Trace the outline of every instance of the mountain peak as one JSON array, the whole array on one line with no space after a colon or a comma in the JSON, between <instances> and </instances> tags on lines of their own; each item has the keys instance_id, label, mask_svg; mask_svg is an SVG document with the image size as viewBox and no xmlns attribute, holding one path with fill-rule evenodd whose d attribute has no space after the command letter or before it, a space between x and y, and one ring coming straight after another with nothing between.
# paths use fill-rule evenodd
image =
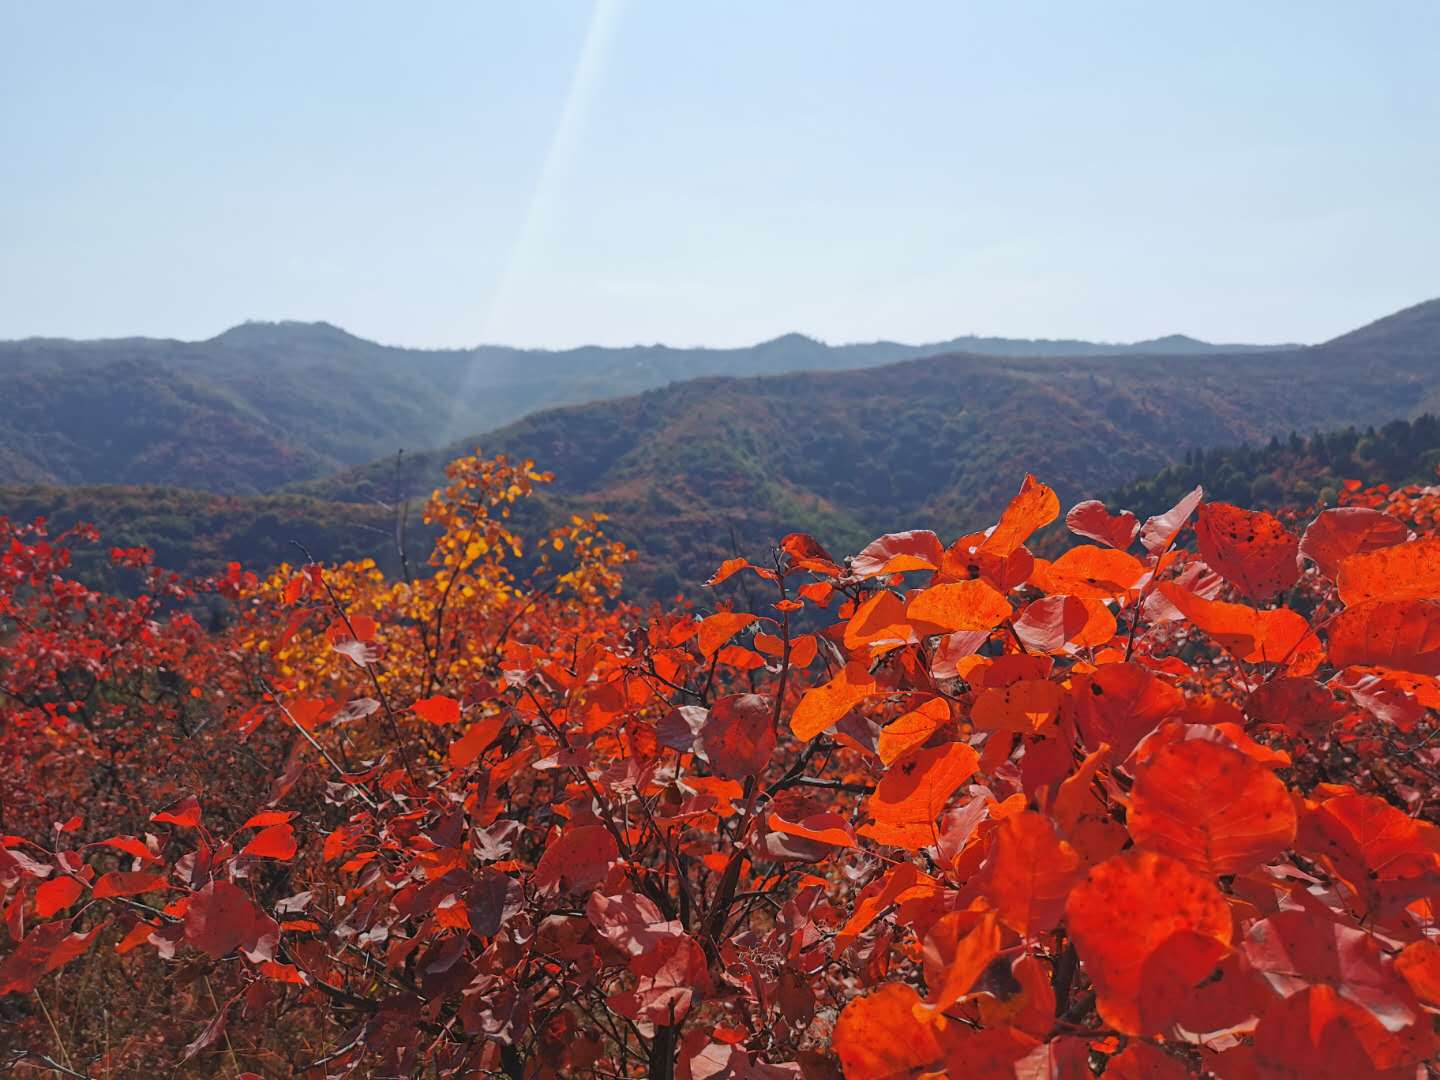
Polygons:
<instances>
[{"instance_id":1,"label":"mountain peak","mask_svg":"<svg viewBox=\"0 0 1440 1080\"><path fill-rule=\"evenodd\" d=\"M811 349L828 347L824 343L813 337L797 332L790 332L757 344L756 348L770 350L804 348Z\"/></svg>"},{"instance_id":2,"label":"mountain peak","mask_svg":"<svg viewBox=\"0 0 1440 1080\"><path fill-rule=\"evenodd\" d=\"M339 327L324 321L309 322L294 320L267 321L263 320L248 320L222 332L211 340L218 343L234 345L264 345L317 343L348 343L362 340Z\"/></svg>"}]
</instances>

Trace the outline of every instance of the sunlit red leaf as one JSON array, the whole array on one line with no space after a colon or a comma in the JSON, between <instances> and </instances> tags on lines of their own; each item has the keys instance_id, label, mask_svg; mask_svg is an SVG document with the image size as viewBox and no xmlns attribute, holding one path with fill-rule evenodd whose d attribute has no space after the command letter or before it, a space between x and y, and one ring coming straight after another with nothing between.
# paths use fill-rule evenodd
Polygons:
<instances>
[{"instance_id":1,"label":"sunlit red leaf","mask_svg":"<svg viewBox=\"0 0 1440 1080\"><path fill-rule=\"evenodd\" d=\"M1236 658L1249 663L1285 664L1292 672L1303 673L1314 670L1323 655L1323 647L1303 616L1287 608L1257 609L1245 605L1203 599L1172 582L1161 582L1157 587L1161 594L1195 625Z\"/></svg>"},{"instance_id":2,"label":"sunlit red leaf","mask_svg":"<svg viewBox=\"0 0 1440 1080\"><path fill-rule=\"evenodd\" d=\"M967 744L951 742L937 747L918 750L889 767L873 794L866 800L865 809L874 822L859 829L860 834L881 843L917 850L937 840L935 822L951 796L977 769L980 755Z\"/></svg>"},{"instance_id":3,"label":"sunlit red leaf","mask_svg":"<svg viewBox=\"0 0 1440 1080\"><path fill-rule=\"evenodd\" d=\"M1133 542L1140 529L1140 523L1133 513L1125 511L1112 515L1101 501L1087 500L1075 505L1066 515L1066 526L1074 533L1113 548L1124 550Z\"/></svg>"},{"instance_id":4,"label":"sunlit red leaf","mask_svg":"<svg viewBox=\"0 0 1440 1080\"><path fill-rule=\"evenodd\" d=\"M1025 811L1003 819L993 835L992 848L984 870L982 892L998 912L1003 922L1023 938L1046 932L1054 928L1062 916L1067 897L1082 874L1081 859L1070 845L1057 837L1053 826L1047 816L1031 811Z\"/></svg>"},{"instance_id":5,"label":"sunlit red leaf","mask_svg":"<svg viewBox=\"0 0 1440 1080\"><path fill-rule=\"evenodd\" d=\"M939 982L931 987L931 996L923 1008L932 1013L942 1013L970 991L986 968L999 952L1001 936L995 913L952 912L938 920L925 939L926 967L941 972Z\"/></svg>"},{"instance_id":6,"label":"sunlit red leaf","mask_svg":"<svg viewBox=\"0 0 1440 1080\"><path fill-rule=\"evenodd\" d=\"M863 579L885 574L938 569L943 555L943 547L935 533L928 530L914 530L884 535L874 541L851 560L850 569L852 576Z\"/></svg>"},{"instance_id":7,"label":"sunlit red leaf","mask_svg":"<svg viewBox=\"0 0 1440 1080\"><path fill-rule=\"evenodd\" d=\"M1163 720L1179 712L1186 701L1179 691L1153 674L1149 669L1137 663L1108 664L1089 674L1073 679L1070 700L1078 728L1087 748L1094 750L1106 743L1117 760L1126 759L1136 745Z\"/></svg>"},{"instance_id":8,"label":"sunlit red leaf","mask_svg":"<svg viewBox=\"0 0 1440 1080\"><path fill-rule=\"evenodd\" d=\"M1004 557L1015 551L1037 530L1055 519L1059 512L1059 501L1054 491L1027 474L1019 493L1011 500L995 528L981 545L981 551L993 556Z\"/></svg>"},{"instance_id":9,"label":"sunlit red leaf","mask_svg":"<svg viewBox=\"0 0 1440 1080\"><path fill-rule=\"evenodd\" d=\"M1191 740L1167 745L1149 757L1136 772L1127 824L1137 845L1173 856L1200 872L1215 875L1246 871L1277 856L1292 844L1296 831L1296 816L1289 792L1281 780L1241 752L1208 740Z\"/></svg>"},{"instance_id":10,"label":"sunlit red leaf","mask_svg":"<svg viewBox=\"0 0 1440 1080\"><path fill-rule=\"evenodd\" d=\"M1200 554L1207 564L1252 600L1264 600L1294 584L1299 577L1298 540L1275 516L1263 512L1246 510L1226 503L1214 502L1201 505L1197 512L1196 533Z\"/></svg>"},{"instance_id":11,"label":"sunlit red leaf","mask_svg":"<svg viewBox=\"0 0 1440 1080\"><path fill-rule=\"evenodd\" d=\"M844 667L830 682L808 689L791 716L790 724L793 735L802 740L810 740L838 722L854 707L879 691L879 686L864 664L853 662Z\"/></svg>"},{"instance_id":12,"label":"sunlit red leaf","mask_svg":"<svg viewBox=\"0 0 1440 1080\"><path fill-rule=\"evenodd\" d=\"M281 861L287 861L293 858L298 851L293 828L289 823L270 825L260 830L243 848L241 854Z\"/></svg>"},{"instance_id":13,"label":"sunlit red leaf","mask_svg":"<svg viewBox=\"0 0 1440 1080\"><path fill-rule=\"evenodd\" d=\"M1440 601L1409 598L1396 600L1370 600L1353 605L1339 613L1327 623L1329 658L1335 666L1372 665L1391 667L1426 675L1440 675Z\"/></svg>"},{"instance_id":14,"label":"sunlit red leaf","mask_svg":"<svg viewBox=\"0 0 1440 1080\"><path fill-rule=\"evenodd\" d=\"M930 1024L915 1018L915 1008L921 1001L915 990L902 983L890 982L866 995L852 999L842 1011L835 1025L833 1046L841 1061L846 1080L871 1080L910 1075L911 1071L933 1064L941 1055L941 1047Z\"/></svg>"},{"instance_id":15,"label":"sunlit red leaf","mask_svg":"<svg viewBox=\"0 0 1440 1080\"><path fill-rule=\"evenodd\" d=\"M459 702L452 698L444 695L435 695L414 702L411 708L422 720L437 726L446 726L459 723L461 716L461 707Z\"/></svg>"},{"instance_id":16,"label":"sunlit red leaf","mask_svg":"<svg viewBox=\"0 0 1440 1080\"><path fill-rule=\"evenodd\" d=\"M1408 944L1394 960L1395 969L1405 980L1416 997L1430 1009L1440 1011L1440 945L1433 940L1425 939Z\"/></svg>"},{"instance_id":17,"label":"sunlit red leaf","mask_svg":"<svg viewBox=\"0 0 1440 1080\"><path fill-rule=\"evenodd\" d=\"M989 630L1011 615L1011 607L1005 597L985 581L976 579L936 585L911 594L906 610L907 618L913 622L923 624L928 632L943 632Z\"/></svg>"},{"instance_id":18,"label":"sunlit red leaf","mask_svg":"<svg viewBox=\"0 0 1440 1080\"><path fill-rule=\"evenodd\" d=\"M34 912L36 919L47 919L72 904L85 890L82 882L72 877L61 876L43 882L36 888Z\"/></svg>"},{"instance_id":19,"label":"sunlit red leaf","mask_svg":"<svg viewBox=\"0 0 1440 1080\"><path fill-rule=\"evenodd\" d=\"M201 821L201 808L195 796L187 796L164 811L151 815L151 821L158 823L166 823L189 828L199 828Z\"/></svg>"},{"instance_id":20,"label":"sunlit red leaf","mask_svg":"<svg viewBox=\"0 0 1440 1080\"><path fill-rule=\"evenodd\" d=\"M1334 580L1338 574L1341 562L1350 555L1369 552L1405 542L1409 534L1408 528L1394 516L1369 508L1352 506L1327 509L1318 515L1306 530L1299 544L1299 555L1313 562L1325 577Z\"/></svg>"},{"instance_id":21,"label":"sunlit red leaf","mask_svg":"<svg viewBox=\"0 0 1440 1080\"><path fill-rule=\"evenodd\" d=\"M96 899L134 895L166 888L167 883L163 875L142 871L116 871L104 874L93 885L92 896Z\"/></svg>"},{"instance_id":22,"label":"sunlit red leaf","mask_svg":"<svg viewBox=\"0 0 1440 1080\"><path fill-rule=\"evenodd\" d=\"M1350 555L1342 560L1339 567L1338 584L1340 595L1346 605L1355 605L1370 600L1440 599L1440 538L1426 538L1402 544Z\"/></svg>"},{"instance_id":23,"label":"sunlit red leaf","mask_svg":"<svg viewBox=\"0 0 1440 1080\"><path fill-rule=\"evenodd\" d=\"M1071 893L1066 904L1067 926L1096 991L1098 1011L1105 1020L1120 1031L1141 1034L1149 1025L1142 1021L1142 1004L1162 971L1168 977L1197 984L1209 974L1231 940L1232 922L1228 904L1213 883L1169 856L1151 852L1131 852L1111 858L1092 869L1082 883ZM1155 965L1150 962L1163 947L1167 964ZM1191 947L1190 936L1201 939Z\"/></svg>"}]
</instances>

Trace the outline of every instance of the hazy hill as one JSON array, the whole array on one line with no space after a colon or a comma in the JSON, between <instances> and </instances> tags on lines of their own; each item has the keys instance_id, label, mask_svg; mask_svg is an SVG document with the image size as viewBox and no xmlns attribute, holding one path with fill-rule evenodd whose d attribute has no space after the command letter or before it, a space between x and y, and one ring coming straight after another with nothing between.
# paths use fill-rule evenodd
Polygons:
<instances>
[{"instance_id":1,"label":"hazy hill","mask_svg":"<svg viewBox=\"0 0 1440 1080\"><path fill-rule=\"evenodd\" d=\"M990 520L1028 469L1055 485L1067 500L1101 493L1179 461L1193 448L1262 443L1276 435L1379 423L1424 412L1440 392L1440 301L1433 300L1322 345L1282 352L1214 354L1178 366L1173 355L1001 359L956 353L861 370L739 379L697 379L622 399L540 412L498 431L408 460L405 488L420 493L435 485L442 463L473 445L532 458L557 474L556 491L567 504L611 512L619 532L647 555L637 573L654 588L689 582L729 553L732 531L740 548L753 551L789 529L805 528L844 548L894 528L932 527L949 536ZM390 498L397 487L391 460L304 486L305 491L332 499Z\"/></svg>"},{"instance_id":2,"label":"hazy hill","mask_svg":"<svg viewBox=\"0 0 1440 1080\"><path fill-rule=\"evenodd\" d=\"M1250 346L1215 346L1178 336L1131 345L968 337L924 346L886 342L831 346L796 333L741 349L688 349L654 346L546 351L487 346L469 350L417 350L378 345L324 323L246 323L201 343L138 338L97 341L38 339L0 343L0 483L153 483L232 493L264 492L407 449L426 449L509 423L536 409L627 395L692 377L860 368L960 349L997 356L1121 355L1141 351L1186 356Z\"/></svg>"}]
</instances>

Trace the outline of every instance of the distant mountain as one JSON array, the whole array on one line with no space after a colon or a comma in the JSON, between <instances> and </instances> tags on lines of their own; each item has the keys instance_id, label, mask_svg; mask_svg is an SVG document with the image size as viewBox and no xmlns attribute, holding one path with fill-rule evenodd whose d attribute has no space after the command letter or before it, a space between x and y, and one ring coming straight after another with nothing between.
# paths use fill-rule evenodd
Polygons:
<instances>
[{"instance_id":1,"label":"distant mountain","mask_svg":"<svg viewBox=\"0 0 1440 1080\"><path fill-rule=\"evenodd\" d=\"M1178 368L1172 354L1019 359L953 354L858 370L748 378L699 378L627 398L540 412L497 431L407 459L400 487L417 493L431 489L445 461L477 445L484 451L529 457L556 473L556 509L601 508L613 516L617 532L645 553L635 577L649 590L662 592L699 579L735 546L753 553L791 529L809 530L843 550L896 528L930 527L949 537L990 521L1029 470L1053 484L1067 501L1098 494L1182 460L1193 448L1263 443L1273 436L1379 423L1432 410L1440 390L1440 301L1431 301L1319 346L1281 351L1208 355ZM341 501L392 497L398 483L394 461L384 461L301 486L305 492Z\"/></svg>"},{"instance_id":2,"label":"distant mountain","mask_svg":"<svg viewBox=\"0 0 1440 1080\"><path fill-rule=\"evenodd\" d=\"M467 350L413 350L375 344L326 323L251 322L201 342L133 338L97 341L38 339L0 343L0 484L167 484L226 493L262 493L407 449L432 449L477 431L500 427L538 409L623 396L695 377L865 368L922 356L959 351L996 356L1124 356L1138 352L1181 356L1268 347L1215 346L1178 336L1132 345L967 337L925 346L887 342L832 346L795 333L744 349L694 349L648 346L547 351L488 346Z\"/></svg>"}]
</instances>

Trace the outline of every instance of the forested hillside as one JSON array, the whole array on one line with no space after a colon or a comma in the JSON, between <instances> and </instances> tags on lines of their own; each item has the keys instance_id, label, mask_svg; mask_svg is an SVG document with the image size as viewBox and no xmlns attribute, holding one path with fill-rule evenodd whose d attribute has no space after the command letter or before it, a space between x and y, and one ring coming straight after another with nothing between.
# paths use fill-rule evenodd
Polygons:
<instances>
[{"instance_id":1,"label":"forested hillside","mask_svg":"<svg viewBox=\"0 0 1440 1080\"><path fill-rule=\"evenodd\" d=\"M994 355L1111 355L1140 351L1186 356L1253 346L1216 346L1178 336L1130 345L969 337L922 346L885 342L832 346L795 333L747 348L591 347L554 351L487 346L466 350L416 350L379 345L324 323L246 323L203 342L133 339L82 342L42 339L0 343L0 399L9 403L0 432L0 483L163 483L231 494L263 492L406 449L429 449L515 420L534 409L625 395L697 376L859 368L960 349Z\"/></svg>"},{"instance_id":2,"label":"forested hillside","mask_svg":"<svg viewBox=\"0 0 1440 1080\"><path fill-rule=\"evenodd\" d=\"M610 513L617 533L645 556L630 577L662 590L700 579L707 564L738 550L753 551L793 528L805 528L838 545L861 542L895 517L953 536L997 513L1015 476L1035 469L1056 477L1064 500L1097 495L1183 460L1195 448L1263 444L1276 435L1382 423L1424 411L1440 391L1440 302L1430 302L1321 346L1290 353L1209 356L1179 367L1173 357L1004 359L952 354L852 372L806 373L754 379L699 379L624 399L537 413L508 427L431 454L407 455L405 488L422 495L436 485L444 462L474 447L533 459L557 474L556 494L567 505ZM389 499L397 488L394 459L343 473L301 490L333 500Z\"/></svg>"}]
</instances>

